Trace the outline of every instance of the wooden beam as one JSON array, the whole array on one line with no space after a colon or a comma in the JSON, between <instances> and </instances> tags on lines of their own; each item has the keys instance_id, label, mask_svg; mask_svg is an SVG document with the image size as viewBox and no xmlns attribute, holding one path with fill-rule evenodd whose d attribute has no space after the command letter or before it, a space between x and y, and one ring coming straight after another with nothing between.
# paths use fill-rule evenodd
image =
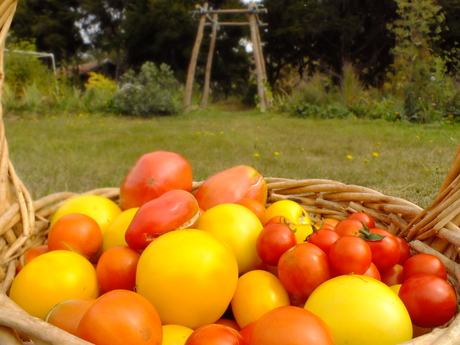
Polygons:
<instances>
[{"instance_id":1,"label":"wooden beam","mask_svg":"<svg viewBox=\"0 0 460 345\"><path fill-rule=\"evenodd\" d=\"M203 14L201 13L210 14L240 14L259 13L267 13L267 9L263 8L259 9L237 9L217 10L211 10L213 9L208 10L198 6L196 7L200 10L196 11L192 11L192 13L196 13Z\"/></svg>"},{"instance_id":2,"label":"wooden beam","mask_svg":"<svg viewBox=\"0 0 460 345\"><path fill-rule=\"evenodd\" d=\"M195 75L197 60L203 36L204 26L206 18L206 14L202 13L200 18L196 40L192 51L192 55L188 71L185 89L184 102L184 110L186 113L190 110L191 106L192 92L194 79ZM204 6L204 10L207 10L208 6L208 2L205 2Z\"/></svg>"},{"instance_id":3,"label":"wooden beam","mask_svg":"<svg viewBox=\"0 0 460 345\"><path fill-rule=\"evenodd\" d=\"M251 24L248 22L219 22L218 25L221 26L247 26ZM260 23L259 26L268 26L268 24L266 23ZM205 23L205 26L210 26L213 24L211 23Z\"/></svg>"},{"instance_id":4,"label":"wooden beam","mask_svg":"<svg viewBox=\"0 0 460 345\"><path fill-rule=\"evenodd\" d=\"M263 77L263 73L262 68L263 70L262 58L260 55L260 51L258 46L260 42L258 39L258 34L256 20L254 13L249 13L249 17L251 36L251 40L253 44L253 51L255 64L257 81L259 102L259 107L262 113L266 111L265 93L265 89ZM250 6L254 5L251 1Z\"/></svg>"},{"instance_id":5,"label":"wooden beam","mask_svg":"<svg viewBox=\"0 0 460 345\"><path fill-rule=\"evenodd\" d=\"M217 26L218 14L213 14L212 19L212 33L207 62L205 73L205 81L201 106L202 110L205 110L207 106L209 92L210 86L210 78L213 58L217 33Z\"/></svg>"}]
</instances>

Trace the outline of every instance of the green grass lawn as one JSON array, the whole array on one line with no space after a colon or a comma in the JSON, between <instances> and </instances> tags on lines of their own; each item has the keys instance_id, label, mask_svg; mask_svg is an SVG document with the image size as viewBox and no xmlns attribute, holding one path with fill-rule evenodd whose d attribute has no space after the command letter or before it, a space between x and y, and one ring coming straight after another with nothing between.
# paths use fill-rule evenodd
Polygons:
<instances>
[{"instance_id":1,"label":"green grass lawn","mask_svg":"<svg viewBox=\"0 0 460 345\"><path fill-rule=\"evenodd\" d=\"M265 176L300 179L311 178L329 179L372 188L385 194L404 198L423 207L427 206L434 198L449 169L456 149L460 142L460 134L458 125L442 123L425 125L352 119L344 120L321 120L293 118L278 114L262 114L256 111L229 112L211 109L205 112L193 111L186 115L148 119L80 115L76 116L63 115L58 117L46 116L24 119L5 116L4 121L11 160L18 174L34 198L61 191L83 192L100 187L118 187L130 167L142 154L157 150L167 150L176 152L188 159L194 170L194 181L200 181L221 170L242 164L251 165Z\"/></svg>"}]
</instances>

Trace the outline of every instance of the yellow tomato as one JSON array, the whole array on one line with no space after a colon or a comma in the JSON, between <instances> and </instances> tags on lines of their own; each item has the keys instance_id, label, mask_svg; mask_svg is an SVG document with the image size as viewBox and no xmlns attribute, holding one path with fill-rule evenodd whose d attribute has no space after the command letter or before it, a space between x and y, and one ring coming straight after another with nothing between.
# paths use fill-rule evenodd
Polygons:
<instances>
[{"instance_id":1,"label":"yellow tomato","mask_svg":"<svg viewBox=\"0 0 460 345\"><path fill-rule=\"evenodd\" d=\"M238 278L238 267L236 259L230 247L211 233L195 229L179 229L164 234L152 241L142 253L137 267L136 278L137 292L149 300L157 309L163 324L175 324L185 326L193 329L206 324L212 323L223 315L227 308L236 289Z\"/></svg>"},{"instance_id":2,"label":"yellow tomato","mask_svg":"<svg viewBox=\"0 0 460 345\"><path fill-rule=\"evenodd\" d=\"M257 216L251 211L242 205L234 204L221 204L213 207L203 213L200 217L196 228L212 233L228 244L233 251L237 260L240 275L257 268L260 264L261 260L257 254L256 245L257 238L263 227Z\"/></svg>"},{"instance_id":3,"label":"yellow tomato","mask_svg":"<svg viewBox=\"0 0 460 345\"><path fill-rule=\"evenodd\" d=\"M268 206L266 212L266 219L269 220L276 216L283 216L296 224L311 224L311 219L301 205L294 201L288 199L276 201Z\"/></svg>"},{"instance_id":4,"label":"yellow tomato","mask_svg":"<svg viewBox=\"0 0 460 345\"><path fill-rule=\"evenodd\" d=\"M192 329L184 326L171 324L161 326L163 327L163 340L161 345L184 345L186 341L190 335L193 331Z\"/></svg>"},{"instance_id":5,"label":"yellow tomato","mask_svg":"<svg viewBox=\"0 0 460 345\"><path fill-rule=\"evenodd\" d=\"M15 278L12 284L9 296L13 301L31 315L44 320L52 308L59 303L70 299L87 298L97 298L99 293L96 272L93 265L81 255L74 252L61 250L55 250L38 256L24 267Z\"/></svg>"},{"instance_id":6,"label":"yellow tomato","mask_svg":"<svg viewBox=\"0 0 460 345\"><path fill-rule=\"evenodd\" d=\"M135 207L124 211L117 217L113 221L109 226L105 232L103 236L102 250L105 251L113 247L122 245L127 246L128 245L125 239L125 234L128 227L137 211L140 207Z\"/></svg>"},{"instance_id":7,"label":"yellow tomato","mask_svg":"<svg viewBox=\"0 0 460 345\"><path fill-rule=\"evenodd\" d=\"M114 219L118 217L122 212L119 206L112 200L99 195L82 194L69 199L61 206L57 210L52 217L50 227L51 228L58 219L63 216L70 213L82 213L96 220L101 228L101 229L103 235Z\"/></svg>"},{"instance_id":8,"label":"yellow tomato","mask_svg":"<svg viewBox=\"0 0 460 345\"><path fill-rule=\"evenodd\" d=\"M315 289L306 302L304 308L312 312L324 320L330 327L336 340L337 345L351 344L368 345L389 345L402 343L412 338L412 324L408 312L400 298L385 284L375 279L360 275L343 275L328 280Z\"/></svg>"},{"instance_id":9,"label":"yellow tomato","mask_svg":"<svg viewBox=\"0 0 460 345\"><path fill-rule=\"evenodd\" d=\"M238 283L236 291L231 302L231 308L234 316L240 328L242 328L251 323L259 319L265 313L277 307L290 305L289 295L277 277L271 273L263 270L254 270L244 274L238 279Z\"/></svg>"},{"instance_id":10,"label":"yellow tomato","mask_svg":"<svg viewBox=\"0 0 460 345\"><path fill-rule=\"evenodd\" d=\"M396 293L397 296L398 294L402 284L394 284L396 285L392 285L391 284L390 289Z\"/></svg>"},{"instance_id":11,"label":"yellow tomato","mask_svg":"<svg viewBox=\"0 0 460 345\"><path fill-rule=\"evenodd\" d=\"M293 229L296 239L297 243L299 243L306 242L306 238L311 234L313 233L313 228L311 224L293 224L289 226Z\"/></svg>"}]
</instances>

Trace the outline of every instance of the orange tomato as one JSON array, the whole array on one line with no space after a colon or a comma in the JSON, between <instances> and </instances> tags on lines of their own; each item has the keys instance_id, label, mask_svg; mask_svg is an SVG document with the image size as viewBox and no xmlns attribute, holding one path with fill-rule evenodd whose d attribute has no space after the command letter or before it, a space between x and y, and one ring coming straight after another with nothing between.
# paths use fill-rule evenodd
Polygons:
<instances>
[{"instance_id":1,"label":"orange tomato","mask_svg":"<svg viewBox=\"0 0 460 345\"><path fill-rule=\"evenodd\" d=\"M64 301L59 303L54 307L50 311L45 320L51 324L67 332L76 336L77 334L77 330L80 320L96 299L94 298L79 298Z\"/></svg>"},{"instance_id":2,"label":"orange tomato","mask_svg":"<svg viewBox=\"0 0 460 345\"><path fill-rule=\"evenodd\" d=\"M163 336L162 324L159 316L154 306L144 297L132 291L124 290L112 290L99 297L82 317L77 330L77 336L92 343L100 345L136 345L140 344L153 345L161 345Z\"/></svg>"},{"instance_id":3,"label":"orange tomato","mask_svg":"<svg viewBox=\"0 0 460 345\"><path fill-rule=\"evenodd\" d=\"M250 337L249 345L304 345L308 344L325 345L336 345L334 337L330 328L324 321L314 314L302 308L294 306L284 306L269 311L256 321L252 330Z\"/></svg>"},{"instance_id":4,"label":"orange tomato","mask_svg":"<svg viewBox=\"0 0 460 345\"><path fill-rule=\"evenodd\" d=\"M17 273L27 264L33 259L40 255L45 253L49 251L49 248L47 244L41 244L43 245L38 245L31 248L26 251L23 256L21 256L18 262L17 269Z\"/></svg>"},{"instance_id":5,"label":"orange tomato","mask_svg":"<svg viewBox=\"0 0 460 345\"><path fill-rule=\"evenodd\" d=\"M97 263L96 270L98 280L102 293L117 289L134 290L136 283L136 271L138 262L140 258L140 253L129 246L116 246L103 252Z\"/></svg>"},{"instance_id":6,"label":"orange tomato","mask_svg":"<svg viewBox=\"0 0 460 345\"><path fill-rule=\"evenodd\" d=\"M99 224L92 218L84 214L76 213L71 213L65 215L58 219L54 225L50 230L48 236L48 246L50 251L57 250L68 250L76 252L88 258L89 258L96 254L102 245L102 234Z\"/></svg>"},{"instance_id":7,"label":"orange tomato","mask_svg":"<svg viewBox=\"0 0 460 345\"><path fill-rule=\"evenodd\" d=\"M250 198L246 198L236 201L235 203L246 207L249 209L258 217L262 224L265 224L266 220L266 209L265 204L264 204L259 200L254 199Z\"/></svg>"}]
</instances>

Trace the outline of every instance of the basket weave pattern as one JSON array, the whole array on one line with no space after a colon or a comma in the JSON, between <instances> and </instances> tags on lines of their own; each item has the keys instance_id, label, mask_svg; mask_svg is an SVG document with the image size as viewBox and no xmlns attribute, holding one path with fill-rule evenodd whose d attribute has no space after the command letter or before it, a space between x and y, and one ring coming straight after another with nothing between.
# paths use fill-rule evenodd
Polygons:
<instances>
[{"instance_id":1,"label":"basket weave pattern","mask_svg":"<svg viewBox=\"0 0 460 345\"><path fill-rule=\"evenodd\" d=\"M378 226L406 239L414 251L434 254L442 260L448 271L451 282L459 292L460 274L459 270L460 224L460 146L454 157L452 166L441 187L438 195L431 205L425 209L403 199L384 195L372 189L328 180L316 179L294 180L282 178L266 178L268 186L268 204L283 199L288 199L298 202L315 219L326 217L344 219L352 212L366 212L374 218ZM40 320L29 316L6 296L14 276L18 258L28 249L46 241L50 218L60 205L77 194L69 192L58 193L33 201L24 185L16 174L8 156L8 147L4 129L0 105L0 267L0 344L23 344L21 338L28 338L36 344L90 344ZM430 333L404 343L409 345L424 344L432 344L443 345L460 343L460 319L458 315L449 325L435 329ZM16 9L17 0L3 0L0 6L0 100L4 82L3 63L3 52L6 37ZM102 188L85 193L105 196L117 202L119 195L119 188ZM202 182L194 182L193 192L200 186Z\"/></svg>"}]
</instances>

